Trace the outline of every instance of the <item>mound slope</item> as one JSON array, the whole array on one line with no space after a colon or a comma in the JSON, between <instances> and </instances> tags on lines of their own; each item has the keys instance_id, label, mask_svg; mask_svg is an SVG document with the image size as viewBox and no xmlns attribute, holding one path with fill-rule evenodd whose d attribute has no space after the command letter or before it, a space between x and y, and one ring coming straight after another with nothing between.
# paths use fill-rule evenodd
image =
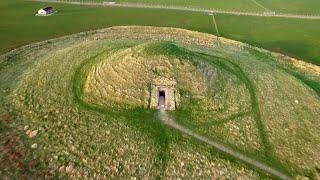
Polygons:
<instances>
[{"instance_id":1,"label":"mound slope","mask_svg":"<svg viewBox=\"0 0 320 180\"><path fill-rule=\"evenodd\" d=\"M198 142L183 136L162 124L158 119L155 111L148 109L150 94L150 80L159 77L171 78L176 80L181 102L177 110L170 113L178 123L206 137L226 145L292 176L301 176L317 177L319 173L320 136L318 131L320 112L320 72L319 67L307 64L297 60L241 43L196 32L171 28L139 27L115 27L101 30L77 34L23 47L0 57L0 105L2 114L11 116L15 119L9 122L0 120L3 140L13 133L6 129L11 129L20 136L25 136L21 150L31 158L21 157L24 161L37 161L38 172L48 172L47 175L94 178L130 177L145 178L182 178L186 177L201 178L209 177L254 178L269 175ZM16 169L9 162L1 167L2 174L10 177ZM29 138L30 131L37 131L35 137ZM1 159L7 158L5 152ZM29 176L36 174L33 170Z\"/></svg>"}]
</instances>

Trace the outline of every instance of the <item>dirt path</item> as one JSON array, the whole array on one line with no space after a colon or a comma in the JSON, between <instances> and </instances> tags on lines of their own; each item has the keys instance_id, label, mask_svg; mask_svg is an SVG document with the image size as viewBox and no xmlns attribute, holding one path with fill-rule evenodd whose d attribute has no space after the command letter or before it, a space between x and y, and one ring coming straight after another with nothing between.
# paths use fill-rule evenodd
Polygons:
<instances>
[{"instance_id":1,"label":"dirt path","mask_svg":"<svg viewBox=\"0 0 320 180\"><path fill-rule=\"evenodd\" d=\"M251 158L247 156L224 145L218 143L200 135L194 132L183 126L182 126L175 122L165 110L161 109L160 111L159 109L159 115L162 122L168 126L169 126L181 132L182 133L192 137L193 138L206 144L218 150L230 155L247 163L259 169L277 177L281 179L286 179L284 180L290 179L294 179L289 176L281 172L276 169L258 161Z\"/></svg>"},{"instance_id":2,"label":"dirt path","mask_svg":"<svg viewBox=\"0 0 320 180\"><path fill-rule=\"evenodd\" d=\"M265 13L245 12L235 11L231 11L212 9L190 8L186 7L170 6L155 5L135 4L118 4L106 3L84 2L72 2L68 1L48 0L29 0L32 1L44 2L59 3L69 4L84 5L98 6L119 7L134 8L155 9L161 9L174 10L183 11L196 12L212 14L212 13L217 14L225 14L241 16L246 16L267 17L274 17L283 18L302 19L320 19L320 16L305 15L293 14L281 14Z\"/></svg>"}]
</instances>

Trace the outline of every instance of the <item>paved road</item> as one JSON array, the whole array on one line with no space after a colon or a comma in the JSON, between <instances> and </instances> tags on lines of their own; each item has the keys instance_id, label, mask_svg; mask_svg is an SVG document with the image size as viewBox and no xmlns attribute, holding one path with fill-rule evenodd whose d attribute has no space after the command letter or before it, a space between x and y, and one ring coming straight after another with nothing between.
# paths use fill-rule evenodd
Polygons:
<instances>
[{"instance_id":1,"label":"paved road","mask_svg":"<svg viewBox=\"0 0 320 180\"><path fill-rule=\"evenodd\" d=\"M247 163L259 169L277 177L281 179L287 180L288 179L294 179L289 176L283 173L272 167L253 159L247 156L224 145L218 143L200 135L190 130L185 127L180 125L174 121L166 111L162 109L160 109L159 115L163 123L175 129L176 129L182 133L190 136L197 140L198 140L212 147L230 155Z\"/></svg>"},{"instance_id":2,"label":"paved road","mask_svg":"<svg viewBox=\"0 0 320 180\"><path fill-rule=\"evenodd\" d=\"M134 8L155 9L161 9L174 10L183 11L196 12L212 14L227 14L241 16L246 16L267 17L275 17L282 18L303 19L320 19L320 16L307 15L291 14L282 14L265 13L244 12L236 11L231 11L212 9L190 8L186 7L168 6L156 5L134 4L126 4L122 3L120 4L114 3L116 4L109 3L81 2L77 2L53 0L29 0L32 1L46 2L59 3L71 4L84 5L102 6L115 7L119 7Z\"/></svg>"}]
</instances>

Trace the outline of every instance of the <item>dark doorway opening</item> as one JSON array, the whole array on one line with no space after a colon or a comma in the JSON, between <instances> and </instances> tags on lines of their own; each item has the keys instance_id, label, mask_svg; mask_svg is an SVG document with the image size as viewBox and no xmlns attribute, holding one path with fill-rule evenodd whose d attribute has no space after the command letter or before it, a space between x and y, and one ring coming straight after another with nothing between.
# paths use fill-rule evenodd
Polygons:
<instances>
[{"instance_id":1,"label":"dark doorway opening","mask_svg":"<svg viewBox=\"0 0 320 180\"><path fill-rule=\"evenodd\" d=\"M165 108L165 91L159 91L159 107L161 108Z\"/></svg>"}]
</instances>

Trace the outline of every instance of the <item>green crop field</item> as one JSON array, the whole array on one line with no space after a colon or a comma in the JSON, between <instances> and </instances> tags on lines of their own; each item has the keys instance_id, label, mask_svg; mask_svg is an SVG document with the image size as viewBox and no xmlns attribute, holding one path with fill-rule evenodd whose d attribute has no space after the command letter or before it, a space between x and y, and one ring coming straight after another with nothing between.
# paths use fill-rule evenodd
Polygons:
<instances>
[{"instance_id":1,"label":"green crop field","mask_svg":"<svg viewBox=\"0 0 320 180\"><path fill-rule=\"evenodd\" d=\"M320 99L320 38L319 34L320 20L278 17L247 16L231 14L217 14L213 16L205 13L177 10L70 4L73 0L57 3L16 0L1 0L0 6L0 179L213 179L304 179L320 179ZM200 8L212 8L221 10L264 13L266 8L279 13L306 14L318 14L320 3L314 0L303 1L291 0L254 0L202 1L162 0L158 1L140 0L120 0L114 2L125 3ZM151 109L151 82L159 78L170 79L177 83L174 94L175 112ZM47 17L34 16L37 10L46 6L52 6L59 12ZM101 0L80 0L80 2L106 2Z\"/></svg>"},{"instance_id":2,"label":"green crop field","mask_svg":"<svg viewBox=\"0 0 320 180\"><path fill-rule=\"evenodd\" d=\"M215 32L211 17L206 14L167 10L140 9L120 8L109 8L61 4L53 4L16 0L11 1L1 1L0 6L4 8L0 13L0 17L4 17L0 26L0 52L3 53L9 50L28 43L78 32L119 25L142 25L163 26L176 27L214 34ZM320 57L318 54L318 48L320 45L320 36L318 36L319 20L311 20L259 17L246 17L226 15L217 15L217 23L221 34L225 37L242 41L250 44L286 54L319 65L320 63ZM35 17L34 15L38 9L47 5L53 5L60 13L50 17Z\"/></svg>"},{"instance_id":3,"label":"green crop field","mask_svg":"<svg viewBox=\"0 0 320 180\"><path fill-rule=\"evenodd\" d=\"M233 11L252 12L263 12L267 9L274 11L278 13L293 13L315 15L320 15L319 5L320 7L320 1L316 0L303 0L305 1L297 0L228 0L224 1L218 0L203 0L199 1L195 0L156 0L158 1L152 0L113 0L110 2L123 3L137 4L160 5L171 6L188 7L212 9L229 10ZM79 0L81 1L72 0L78 2L109 2L104 0ZM71 1L69 0L59 0L62 1Z\"/></svg>"},{"instance_id":4,"label":"green crop field","mask_svg":"<svg viewBox=\"0 0 320 180\"><path fill-rule=\"evenodd\" d=\"M266 10L255 3L257 3L270 10L281 13L295 13L315 15L320 15L320 1L316 0L303 0L305 1L297 0L227 0L223 1L217 0L200 0L202 1L192 0L187 1L185 0L157 0L159 1L151 0L119 0L115 2L124 3L132 3L151 4L177 6L192 7L205 8L209 9L210 8L226 10L230 10L250 12L262 12Z\"/></svg>"},{"instance_id":5,"label":"green crop field","mask_svg":"<svg viewBox=\"0 0 320 180\"><path fill-rule=\"evenodd\" d=\"M271 18L249 17L240 17L225 15L218 15L216 19L219 25L219 30L221 35L228 38L237 40L278 52L304 60L315 64L320 65L320 58L318 48L320 45L320 38L317 34L319 26L320 20L311 20L291 19Z\"/></svg>"},{"instance_id":6,"label":"green crop field","mask_svg":"<svg viewBox=\"0 0 320 180\"><path fill-rule=\"evenodd\" d=\"M1 19L0 30L0 52L3 53L13 48L32 42L43 40L64 35L106 27L121 25L142 25L165 26L170 26L196 29L202 24L202 29L206 31L211 31L212 28L210 24L209 18L202 14L157 10L141 10L125 8L105 8L78 6L59 4L54 4L54 6L59 12L58 14L48 17L36 17L35 14L37 10L50 4L46 3L42 3L17 0L1 1L0 4L1 9L0 14L1 17L7 17ZM171 18L170 22L166 21Z\"/></svg>"},{"instance_id":7,"label":"green crop field","mask_svg":"<svg viewBox=\"0 0 320 180\"><path fill-rule=\"evenodd\" d=\"M320 1L316 0L303 0L305 1L297 0L258 0L259 4L260 3L267 8L276 12L285 13L301 14L318 15L320 14L320 8L319 10L320 5Z\"/></svg>"},{"instance_id":8,"label":"green crop field","mask_svg":"<svg viewBox=\"0 0 320 180\"><path fill-rule=\"evenodd\" d=\"M216 0L203 0L199 1L195 0L160 0L157 1L153 0L115 0L111 2L113 2L125 4L137 4L158 5L171 6L188 7L201 8L205 8L209 9L210 8L226 10L243 11L258 12L262 12L263 10L264 9L260 7L250 0L228 0L228 4L224 1ZM107 2L109 1L99 0L83 0L77 2L97 2L104 3L102 2ZM65 0L60 0L63 1Z\"/></svg>"},{"instance_id":9,"label":"green crop field","mask_svg":"<svg viewBox=\"0 0 320 180\"><path fill-rule=\"evenodd\" d=\"M191 0L187 1L183 0L161 0L157 1L151 0L120 0L115 2L124 3L134 3L159 5L176 6L188 7L205 8L210 8L228 10L244 11L255 12L263 11L264 10L255 4L250 0L228 0L228 2L217 0L201 0L203 1Z\"/></svg>"}]
</instances>

